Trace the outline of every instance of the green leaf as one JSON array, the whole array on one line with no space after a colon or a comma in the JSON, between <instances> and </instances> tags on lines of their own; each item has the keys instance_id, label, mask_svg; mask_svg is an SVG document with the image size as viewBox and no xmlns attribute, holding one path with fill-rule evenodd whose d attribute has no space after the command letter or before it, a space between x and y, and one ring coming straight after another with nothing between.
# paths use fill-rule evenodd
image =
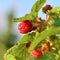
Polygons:
<instances>
[{"instance_id":1,"label":"green leaf","mask_svg":"<svg viewBox=\"0 0 60 60\"><path fill-rule=\"evenodd\" d=\"M53 26L57 26L55 27L60 26L60 18L55 17L51 17L52 20L54 21Z\"/></svg>"},{"instance_id":2,"label":"green leaf","mask_svg":"<svg viewBox=\"0 0 60 60\"><path fill-rule=\"evenodd\" d=\"M37 15L36 11L33 15L33 13L31 13L19 18L14 18L13 21L16 22L20 22L24 20L35 20L37 16Z\"/></svg>"},{"instance_id":3,"label":"green leaf","mask_svg":"<svg viewBox=\"0 0 60 60\"><path fill-rule=\"evenodd\" d=\"M55 58L54 54L51 52L49 52L45 53L38 58L34 58L34 57L30 55L31 54L27 52L29 51L25 48L25 44L20 44L18 45L17 45L8 50L7 55L8 58L5 60L9 59L8 60L15 58L17 60L54 60Z\"/></svg>"},{"instance_id":4,"label":"green leaf","mask_svg":"<svg viewBox=\"0 0 60 60\"><path fill-rule=\"evenodd\" d=\"M25 48L25 44L18 44L20 45L16 45L11 48L8 50L7 51L7 56L10 54L14 56L15 56L16 60L22 59L23 60L23 53Z\"/></svg>"},{"instance_id":5,"label":"green leaf","mask_svg":"<svg viewBox=\"0 0 60 60\"><path fill-rule=\"evenodd\" d=\"M6 58L6 60L16 60L14 56L10 54L8 54Z\"/></svg>"},{"instance_id":6,"label":"green leaf","mask_svg":"<svg viewBox=\"0 0 60 60\"><path fill-rule=\"evenodd\" d=\"M60 38L56 38L58 39L55 39L52 41L54 48L57 48L55 49L60 50ZM52 39L51 38L51 40L52 40Z\"/></svg>"},{"instance_id":7,"label":"green leaf","mask_svg":"<svg viewBox=\"0 0 60 60\"><path fill-rule=\"evenodd\" d=\"M30 60L31 57L29 55L29 54L26 50L26 43L30 40L34 40L35 32L30 32L32 33L28 33L23 36L17 44L8 50L7 51L7 57L9 53L10 54L13 54L11 55L16 56L14 57L18 60L23 60L27 59L25 60L29 59ZM25 57L28 56L30 57L30 58Z\"/></svg>"},{"instance_id":8,"label":"green leaf","mask_svg":"<svg viewBox=\"0 0 60 60\"><path fill-rule=\"evenodd\" d=\"M28 49L26 48L26 43L23 43L25 41L26 42L25 39L27 40L28 36L30 39L33 39L35 34L35 33L27 34L23 36L23 38L21 39L21 42L19 40L18 45L16 45L9 49L9 50L8 49L6 54L7 54L8 60L15 58L16 60L54 60L55 58L54 58L54 54L50 52L50 53L46 53L46 54L42 55L40 57L36 59L36 58L34 58L33 56L30 55L30 53L28 53ZM46 30L44 34L46 34L46 36L45 35L43 36L44 37L43 39L49 34L51 35L51 32L52 34L56 34L56 32L55 31L60 31L60 28L57 29L56 28L50 28L50 30L47 30L47 31ZM38 38L40 38L38 35L36 39ZM54 31L54 29L56 30ZM58 32L59 34L60 32ZM13 56L11 56L12 54ZM40 33L43 34L43 33ZM47 34L46 33L47 32ZM42 39L42 37L41 38ZM37 43L37 41L36 42ZM53 30L53 31L52 30ZM53 31L54 31L54 32ZM53 33L52 32L53 32ZM40 34L39 35L40 35ZM33 37L32 36L33 36ZM45 37L44 36L45 36ZM7 59L6 60L7 60Z\"/></svg>"},{"instance_id":9,"label":"green leaf","mask_svg":"<svg viewBox=\"0 0 60 60\"><path fill-rule=\"evenodd\" d=\"M25 44L19 44L19 45L14 46L7 51L7 57L9 57L8 60L10 60L9 58L12 58L12 56L9 56L9 55L13 55L16 58L16 60L37 60L34 57L30 55L30 53L28 53L28 50L26 49ZM7 60L7 59L6 60Z\"/></svg>"},{"instance_id":10,"label":"green leaf","mask_svg":"<svg viewBox=\"0 0 60 60\"><path fill-rule=\"evenodd\" d=\"M30 47L29 48L29 52L35 48L41 41L49 36L54 35L59 33L60 35L60 27L53 27L49 28L47 31L47 29L40 33L35 39L32 43Z\"/></svg>"},{"instance_id":11,"label":"green leaf","mask_svg":"<svg viewBox=\"0 0 60 60\"><path fill-rule=\"evenodd\" d=\"M55 60L55 56L53 52L46 52L39 58L42 60Z\"/></svg>"},{"instance_id":12,"label":"green leaf","mask_svg":"<svg viewBox=\"0 0 60 60\"><path fill-rule=\"evenodd\" d=\"M51 12L56 13L58 13L59 15L60 11L60 7L56 7L52 9Z\"/></svg>"},{"instance_id":13,"label":"green leaf","mask_svg":"<svg viewBox=\"0 0 60 60\"><path fill-rule=\"evenodd\" d=\"M31 12L34 12L32 13L37 12L38 14L39 11L46 1L47 0L37 0L35 4L33 6L31 10Z\"/></svg>"},{"instance_id":14,"label":"green leaf","mask_svg":"<svg viewBox=\"0 0 60 60\"><path fill-rule=\"evenodd\" d=\"M59 49L58 54L56 57L57 60L60 60L60 51Z\"/></svg>"},{"instance_id":15,"label":"green leaf","mask_svg":"<svg viewBox=\"0 0 60 60\"><path fill-rule=\"evenodd\" d=\"M24 43L28 43L27 42L29 39L29 34L24 35L19 41L18 44Z\"/></svg>"},{"instance_id":16,"label":"green leaf","mask_svg":"<svg viewBox=\"0 0 60 60\"><path fill-rule=\"evenodd\" d=\"M47 13L51 16L60 16L60 7L56 7L52 9Z\"/></svg>"},{"instance_id":17,"label":"green leaf","mask_svg":"<svg viewBox=\"0 0 60 60\"><path fill-rule=\"evenodd\" d=\"M23 36L19 41L17 44L22 44L26 43L31 40L31 41L34 40L35 34L35 32L30 32L32 33L28 33Z\"/></svg>"},{"instance_id":18,"label":"green leaf","mask_svg":"<svg viewBox=\"0 0 60 60\"><path fill-rule=\"evenodd\" d=\"M57 60L60 60L60 56L59 56Z\"/></svg>"}]
</instances>

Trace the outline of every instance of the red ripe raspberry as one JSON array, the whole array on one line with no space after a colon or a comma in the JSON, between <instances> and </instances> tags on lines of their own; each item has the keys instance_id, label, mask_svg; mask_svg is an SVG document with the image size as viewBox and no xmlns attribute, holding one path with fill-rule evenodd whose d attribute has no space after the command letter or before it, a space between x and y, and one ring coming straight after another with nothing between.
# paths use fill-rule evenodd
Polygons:
<instances>
[{"instance_id":1,"label":"red ripe raspberry","mask_svg":"<svg viewBox=\"0 0 60 60\"><path fill-rule=\"evenodd\" d=\"M30 32L32 29L32 23L28 20L24 20L26 21L22 21L22 22L18 24L18 30L21 32L19 33L24 33L22 34Z\"/></svg>"},{"instance_id":2,"label":"red ripe raspberry","mask_svg":"<svg viewBox=\"0 0 60 60\"><path fill-rule=\"evenodd\" d=\"M42 11L45 13L49 10L53 9L52 8L52 6L47 4L47 5L42 8Z\"/></svg>"},{"instance_id":3,"label":"red ripe raspberry","mask_svg":"<svg viewBox=\"0 0 60 60\"><path fill-rule=\"evenodd\" d=\"M42 54L43 53L39 50L33 50L31 53L32 56L36 58L39 58Z\"/></svg>"}]
</instances>

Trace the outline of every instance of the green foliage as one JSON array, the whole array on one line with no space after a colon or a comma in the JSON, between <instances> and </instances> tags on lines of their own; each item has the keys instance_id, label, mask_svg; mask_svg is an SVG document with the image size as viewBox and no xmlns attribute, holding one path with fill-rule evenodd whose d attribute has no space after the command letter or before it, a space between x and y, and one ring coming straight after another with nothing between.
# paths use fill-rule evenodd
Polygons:
<instances>
[{"instance_id":1,"label":"green foliage","mask_svg":"<svg viewBox=\"0 0 60 60\"><path fill-rule=\"evenodd\" d=\"M34 32L24 35L18 43L7 51L7 57L13 57L8 55L10 54L14 56L15 56L16 60L21 60L19 59L23 60L27 60L34 59L32 56L32 59L29 53L28 54L26 47L26 43L31 40L34 39L35 33ZM9 60L9 58L5 59L7 60L8 59Z\"/></svg>"},{"instance_id":2,"label":"green foliage","mask_svg":"<svg viewBox=\"0 0 60 60\"><path fill-rule=\"evenodd\" d=\"M60 15L60 7L56 7L51 10L52 13L56 13Z\"/></svg>"},{"instance_id":3,"label":"green foliage","mask_svg":"<svg viewBox=\"0 0 60 60\"><path fill-rule=\"evenodd\" d=\"M47 15L49 15L49 19L47 20L51 20L50 19L54 22L53 23L50 27L46 21L45 20L46 25L45 28L47 29L45 29L41 32L38 34L37 35L35 30L35 32L31 32L26 34L20 39L18 43L8 50L7 51L6 60L60 60L60 45L59 47L60 42L60 38L58 38L57 39L56 34L60 34L60 7L56 7L54 8L50 11L47 12ZM30 53L33 49L37 48L38 44L40 46L41 41L46 40L47 36L48 37L50 38L52 43L53 43L53 47L57 49L51 51L51 52L46 51L38 58L34 58L34 57L30 55ZM12 20L15 22L20 22L24 20L36 20L37 16L38 18L38 13L39 11L46 1L47 0L37 0L35 4L33 6L30 13L24 16L25 17L15 18ZM31 41L31 44L29 48L26 48L26 47L27 42ZM48 30L47 28L48 26Z\"/></svg>"},{"instance_id":4,"label":"green foliage","mask_svg":"<svg viewBox=\"0 0 60 60\"><path fill-rule=\"evenodd\" d=\"M60 27L52 27L50 28L45 30L38 35L37 36L33 42L32 43L29 49L29 51L33 50L41 41L49 36L54 35L59 33L60 35Z\"/></svg>"},{"instance_id":5,"label":"green foliage","mask_svg":"<svg viewBox=\"0 0 60 60\"><path fill-rule=\"evenodd\" d=\"M46 52L41 56L41 60L56 60L55 57L53 50L52 53L48 52Z\"/></svg>"},{"instance_id":6,"label":"green foliage","mask_svg":"<svg viewBox=\"0 0 60 60\"><path fill-rule=\"evenodd\" d=\"M55 16L56 17L60 16L60 7L54 7L56 8L52 8L48 13L50 16Z\"/></svg>"},{"instance_id":7,"label":"green foliage","mask_svg":"<svg viewBox=\"0 0 60 60\"><path fill-rule=\"evenodd\" d=\"M60 39L57 39L53 41L53 44L56 49L60 50L60 45L59 47L60 43Z\"/></svg>"},{"instance_id":8,"label":"green foliage","mask_svg":"<svg viewBox=\"0 0 60 60\"><path fill-rule=\"evenodd\" d=\"M38 15L38 13L39 11L46 1L47 0L37 0L37 1L33 6L30 13L25 15L24 17L16 18L13 19L14 22L19 22L25 20L36 20L36 19Z\"/></svg>"},{"instance_id":9,"label":"green foliage","mask_svg":"<svg viewBox=\"0 0 60 60\"><path fill-rule=\"evenodd\" d=\"M27 41L31 41L34 40L35 34L35 32L33 32L31 33L25 34L19 41L17 44L23 44L29 42Z\"/></svg>"},{"instance_id":10,"label":"green foliage","mask_svg":"<svg viewBox=\"0 0 60 60\"><path fill-rule=\"evenodd\" d=\"M27 49L26 48L26 43L23 43L28 41L26 40L30 41L28 40L29 38L29 34L27 34L23 36L20 42L18 42L18 44L14 46L7 51L7 56L8 58L9 54L13 55L16 59L17 60L22 60L20 59L25 60L44 60L44 58L47 60L52 60L52 59L55 60L55 59L54 53L47 53L41 56L40 58L36 59L29 54ZM56 27L53 27L49 29L44 31L38 35L31 45L30 48L30 50L34 49L34 47L36 47L39 42L44 39L48 36L55 35L55 34L60 33L60 27L54 28ZM32 33L30 36L31 36L30 38L30 40L32 36L36 35ZM9 58L7 59L9 60ZM45 35L44 36L44 34L45 34ZM11 57L12 59L12 56ZM53 59L53 58L54 58L54 59Z\"/></svg>"},{"instance_id":11,"label":"green foliage","mask_svg":"<svg viewBox=\"0 0 60 60\"><path fill-rule=\"evenodd\" d=\"M20 44L16 45L7 51L7 57L9 57L5 60L14 59L14 56L16 60L55 60L55 56L53 52L51 53L48 52L44 54L38 58L37 59L30 55L25 47L25 42L24 44ZM13 55L13 56L12 57L12 55Z\"/></svg>"},{"instance_id":12,"label":"green foliage","mask_svg":"<svg viewBox=\"0 0 60 60\"><path fill-rule=\"evenodd\" d=\"M56 26L54 27L60 26L60 7L56 7L52 9L53 10L48 11L48 16L49 14L50 18L53 22L52 21L52 26Z\"/></svg>"},{"instance_id":13,"label":"green foliage","mask_svg":"<svg viewBox=\"0 0 60 60\"><path fill-rule=\"evenodd\" d=\"M25 17L15 18L12 20L15 22L20 22L24 20L35 20L37 16L37 15L36 11L35 13L30 13L24 16Z\"/></svg>"},{"instance_id":14,"label":"green foliage","mask_svg":"<svg viewBox=\"0 0 60 60\"><path fill-rule=\"evenodd\" d=\"M25 44L21 44L17 45L9 50L9 53L15 56L16 60L30 60L31 56L29 59L29 53L27 53L27 50L25 48ZM7 56L8 56L8 55L7 54ZM9 59L8 58L8 60L9 60Z\"/></svg>"},{"instance_id":15,"label":"green foliage","mask_svg":"<svg viewBox=\"0 0 60 60\"><path fill-rule=\"evenodd\" d=\"M53 20L53 26L57 26L55 27L60 26L60 18L54 17L52 17L51 20Z\"/></svg>"},{"instance_id":16,"label":"green foliage","mask_svg":"<svg viewBox=\"0 0 60 60\"><path fill-rule=\"evenodd\" d=\"M6 60L16 60L13 55L9 54L8 55L6 58Z\"/></svg>"},{"instance_id":17,"label":"green foliage","mask_svg":"<svg viewBox=\"0 0 60 60\"><path fill-rule=\"evenodd\" d=\"M31 10L31 12L37 12L38 14L39 11L46 1L47 0L37 0L35 4L33 6Z\"/></svg>"}]
</instances>

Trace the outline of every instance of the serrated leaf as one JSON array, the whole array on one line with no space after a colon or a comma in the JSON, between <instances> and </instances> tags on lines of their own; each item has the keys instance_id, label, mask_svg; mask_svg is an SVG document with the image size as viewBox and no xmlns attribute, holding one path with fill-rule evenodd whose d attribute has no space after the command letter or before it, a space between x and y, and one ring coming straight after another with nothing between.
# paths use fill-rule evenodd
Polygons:
<instances>
[{"instance_id":1,"label":"serrated leaf","mask_svg":"<svg viewBox=\"0 0 60 60\"><path fill-rule=\"evenodd\" d=\"M31 12L34 12L32 13L37 12L38 14L39 11L46 1L47 0L37 0L35 4L33 6L31 10Z\"/></svg>"},{"instance_id":2,"label":"serrated leaf","mask_svg":"<svg viewBox=\"0 0 60 60\"><path fill-rule=\"evenodd\" d=\"M47 31L47 29L40 33L35 39L32 43L29 49L29 52L35 48L41 41L49 36L54 35L59 33L60 35L60 27L53 27L49 28Z\"/></svg>"}]
</instances>

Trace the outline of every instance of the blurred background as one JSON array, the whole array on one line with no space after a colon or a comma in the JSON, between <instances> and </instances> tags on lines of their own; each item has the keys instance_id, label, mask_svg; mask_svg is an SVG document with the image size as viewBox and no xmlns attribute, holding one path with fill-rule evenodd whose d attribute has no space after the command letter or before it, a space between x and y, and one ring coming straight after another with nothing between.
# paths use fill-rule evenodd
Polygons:
<instances>
[{"instance_id":1,"label":"blurred background","mask_svg":"<svg viewBox=\"0 0 60 60\"><path fill-rule=\"evenodd\" d=\"M23 16L28 13L29 13L33 5L36 1L37 0L0 0L0 60L3 60L3 56L4 54L7 50L8 49L12 47L12 46L18 42L18 39L19 41L22 36L23 35L19 33L18 28L17 30L18 24L20 22L13 22L12 20L13 18L17 18ZM51 4L53 7L60 6L60 0L59 1L55 0L47 0L46 4L45 5L47 4ZM45 14L42 13L42 9L41 11L40 9L38 17L42 17L44 19L46 17Z\"/></svg>"}]
</instances>

